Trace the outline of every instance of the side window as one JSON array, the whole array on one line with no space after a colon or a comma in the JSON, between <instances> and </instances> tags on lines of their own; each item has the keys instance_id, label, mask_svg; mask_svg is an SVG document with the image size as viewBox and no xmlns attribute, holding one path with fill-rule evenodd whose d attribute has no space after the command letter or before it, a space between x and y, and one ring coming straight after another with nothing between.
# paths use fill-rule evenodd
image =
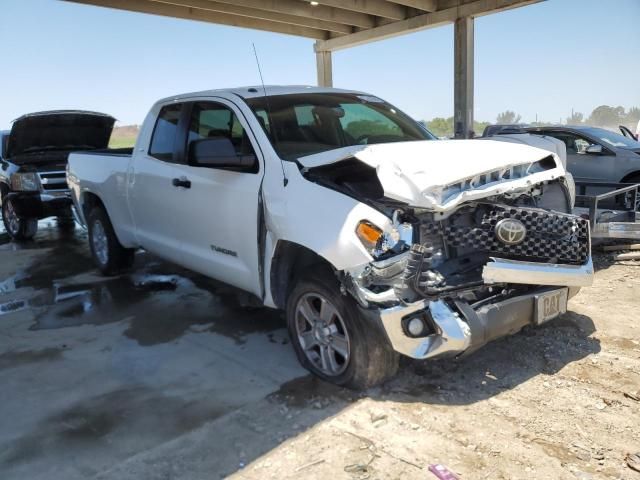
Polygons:
<instances>
[{"instance_id":1,"label":"side window","mask_svg":"<svg viewBox=\"0 0 640 480\"><path fill-rule=\"evenodd\" d=\"M230 140L237 156L242 156L255 155L254 149L244 128L235 113L224 105L210 102L199 102L194 104L192 108L187 139L187 153L191 143L198 140L209 138L217 138ZM255 165L242 171L258 172L257 160Z\"/></svg>"},{"instance_id":2,"label":"side window","mask_svg":"<svg viewBox=\"0 0 640 480\"><path fill-rule=\"evenodd\" d=\"M587 148L594 144L581 137L576 137L575 141L576 149L578 154L582 154L586 153Z\"/></svg>"},{"instance_id":3,"label":"side window","mask_svg":"<svg viewBox=\"0 0 640 480\"><path fill-rule=\"evenodd\" d=\"M571 133L565 132L561 132L551 131L549 132L545 131L539 133L550 136L562 141L565 144L567 153L568 155L583 154L587 151L586 150L592 143L583 138Z\"/></svg>"},{"instance_id":4,"label":"side window","mask_svg":"<svg viewBox=\"0 0 640 480\"><path fill-rule=\"evenodd\" d=\"M169 162L173 161L173 155L179 119L181 114L182 104L173 104L162 107L159 113L153 133L149 150L149 155L160 160Z\"/></svg>"}]
</instances>

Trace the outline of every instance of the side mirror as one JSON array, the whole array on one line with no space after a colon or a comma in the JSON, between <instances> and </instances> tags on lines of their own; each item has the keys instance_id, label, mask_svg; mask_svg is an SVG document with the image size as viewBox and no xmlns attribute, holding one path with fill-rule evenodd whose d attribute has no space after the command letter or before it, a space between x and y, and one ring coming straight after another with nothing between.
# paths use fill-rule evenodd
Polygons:
<instances>
[{"instance_id":1,"label":"side mirror","mask_svg":"<svg viewBox=\"0 0 640 480\"><path fill-rule=\"evenodd\" d=\"M188 164L195 167L224 168L241 169L250 168L255 165L256 159L255 154L245 155L238 155L231 140L225 137L215 137L191 141L188 150Z\"/></svg>"},{"instance_id":2,"label":"side mirror","mask_svg":"<svg viewBox=\"0 0 640 480\"><path fill-rule=\"evenodd\" d=\"M603 153L603 149L601 145L590 145L590 146L586 148L585 153L590 154L594 154L598 155Z\"/></svg>"}]
</instances>

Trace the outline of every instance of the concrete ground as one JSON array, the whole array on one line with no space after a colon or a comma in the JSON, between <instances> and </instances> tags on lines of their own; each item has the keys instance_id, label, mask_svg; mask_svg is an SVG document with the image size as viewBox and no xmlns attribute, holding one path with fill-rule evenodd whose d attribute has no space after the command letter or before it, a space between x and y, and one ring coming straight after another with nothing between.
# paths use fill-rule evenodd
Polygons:
<instances>
[{"instance_id":1,"label":"concrete ground","mask_svg":"<svg viewBox=\"0 0 640 480\"><path fill-rule=\"evenodd\" d=\"M288 341L281 314L270 310L245 308L234 290L139 253L133 274L110 280L97 275L91 264L83 231L62 237L54 227L44 225L34 242L19 247L0 235L0 479L209 479L230 476L242 479L335 478L356 479L437 478L427 471L429 463L443 463L463 479L572 479L640 479L625 456L640 452L640 347L639 336L640 278L636 264L620 265L601 257L595 286L584 289L570 304L571 312L547 325L494 343L466 358L428 363L404 361L397 378L383 386L360 394L333 387L308 376L298 365Z\"/></svg>"}]
</instances>

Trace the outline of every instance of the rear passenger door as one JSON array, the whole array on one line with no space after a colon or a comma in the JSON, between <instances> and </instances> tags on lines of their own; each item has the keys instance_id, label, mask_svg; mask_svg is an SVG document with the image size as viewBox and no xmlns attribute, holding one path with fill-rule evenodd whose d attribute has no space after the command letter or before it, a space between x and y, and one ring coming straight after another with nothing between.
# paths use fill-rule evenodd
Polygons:
<instances>
[{"instance_id":1,"label":"rear passenger door","mask_svg":"<svg viewBox=\"0 0 640 480\"><path fill-rule=\"evenodd\" d=\"M185 208L179 220L183 254L183 264L189 268L258 295L262 295L259 271L258 225L261 212L259 195L263 172L261 153L243 114L229 101L221 99L214 101L198 101L191 104L184 149L184 161L176 165L182 178L190 182L190 188L182 190L180 203ZM204 166L193 166L189 164L189 153L192 142L207 138L226 138L231 140L237 155L244 156L255 155L254 165L239 169Z\"/></svg>"},{"instance_id":2,"label":"rear passenger door","mask_svg":"<svg viewBox=\"0 0 640 480\"><path fill-rule=\"evenodd\" d=\"M178 145L179 127L186 121L183 117L184 103L172 103L162 107L159 112L148 145L138 146L139 150L134 153L135 157L129 173L129 204L135 223L138 243L147 250L169 260L180 263L182 259L181 250L180 217L185 213L185 206L180 203L184 200L179 188L173 185L175 179L180 177L180 171L175 167L178 160Z\"/></svg>"}]
</instances>

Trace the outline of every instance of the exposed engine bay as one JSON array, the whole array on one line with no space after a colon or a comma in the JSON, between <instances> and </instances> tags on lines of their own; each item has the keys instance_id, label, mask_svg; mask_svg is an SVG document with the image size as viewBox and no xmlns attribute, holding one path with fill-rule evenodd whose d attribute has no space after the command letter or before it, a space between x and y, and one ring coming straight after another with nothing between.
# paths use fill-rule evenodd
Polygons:
<instances>
[{"instance_id":1,"label":"exposed engine bay","mask_svg":"<svg viewBox=\"0 0 640 480\"><path fill-rule=\"evenodd\" d=\"M448 212L437 212L408 206L384 197L384 192L374 169L354 159L312 169L306 174L309 179L369 204L393 218L396 235L381 235L374 251L375 260L359 271L344 272L343 284L364 307L370 304L392 305L398 303L411 303L418 300L461 299L475 306L528 289L528 284L487 284L482 276L483 269L494 257L531 262L551 264L583 265L589 257L589 229L587 221L570 214L571 204L570 191L563 178L541 183L518 191L467 202ZM497 229L510 220L525 228L523 238L500 238Z\"/></svg>"}]
</instances>

